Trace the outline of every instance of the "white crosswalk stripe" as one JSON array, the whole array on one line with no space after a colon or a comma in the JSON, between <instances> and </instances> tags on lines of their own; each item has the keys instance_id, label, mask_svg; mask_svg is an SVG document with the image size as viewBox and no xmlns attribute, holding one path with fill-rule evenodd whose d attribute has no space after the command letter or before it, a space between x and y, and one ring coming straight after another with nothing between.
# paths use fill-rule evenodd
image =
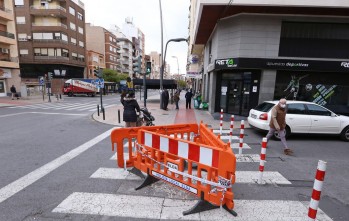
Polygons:
<instances>
[{"instance_id":1,"label":"white crosswalk stripe","mask_svg":"<svg viewBox=\"0 0 349 221\"><path fill-rule=\"evenodd\" d=\"M40 104L35 104L19 106L14 106L8 107L6 108L17 109L28 109L35 110L33 109L46 110L58 110L77 111L97 111L97 104L93 103L46 103L42 103ZM112 104L108 105L105 105L104 108L108 108L113 106L116 104Z\"/></svg>"}]
</instances>

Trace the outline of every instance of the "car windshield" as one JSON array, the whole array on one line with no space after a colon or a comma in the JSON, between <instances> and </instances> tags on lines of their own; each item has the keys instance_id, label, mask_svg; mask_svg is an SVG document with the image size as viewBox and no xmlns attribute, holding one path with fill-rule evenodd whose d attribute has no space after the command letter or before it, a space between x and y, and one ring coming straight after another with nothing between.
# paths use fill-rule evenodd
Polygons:
<instances>
[{"instance_id":1,"label":"car windshield","mask_svg":"<svg viewBox=\"0 0 349 221\"><path fill-rule=\"evenodd\" d=\"M267 112L272 108L276 105L275 104L266 102L264 102L258 105L258 106L254 108L255 110L263 112Z\"/></svg>"}]
</instances>

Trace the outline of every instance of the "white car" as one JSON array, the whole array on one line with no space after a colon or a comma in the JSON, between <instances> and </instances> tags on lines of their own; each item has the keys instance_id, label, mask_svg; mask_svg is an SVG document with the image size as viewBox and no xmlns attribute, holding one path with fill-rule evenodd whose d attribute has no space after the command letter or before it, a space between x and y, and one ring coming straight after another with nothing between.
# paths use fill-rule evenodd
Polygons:
<instances>
[{"instance_id":1,"label":"white car","mask_svg":"<svg viewBox=\"0 0 349 221\"><path fill-rule=\"evenodd\" d=\"M349 117L338 115L327 109L315 103L302 101L287 101L286 128L286 137L293 133L312 134L316 134L339 135L345 141L349 142ZM265 101L257 106L256 108L250 110L248 118L248 122L251 127L263 130L269 130L269 124L271 117L271 109L280 101ZM280 139L280 138L277 132L273 135L276 139Z\"/></svg>"}]
</instances>

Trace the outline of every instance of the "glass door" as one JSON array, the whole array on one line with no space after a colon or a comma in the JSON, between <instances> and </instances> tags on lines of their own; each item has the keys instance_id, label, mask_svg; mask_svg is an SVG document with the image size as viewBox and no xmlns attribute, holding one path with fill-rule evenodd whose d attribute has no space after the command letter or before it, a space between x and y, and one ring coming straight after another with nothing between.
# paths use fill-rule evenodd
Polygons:
<instances>
[{"instance_id":1,"label":"glass door","mask_svg":"<svg viewBox=\"0 0 349 221\"><path fill-rule=\"evenodd\" d=\"M3 80L0 80L0 96L6 96L5 91L5 84Z\"/></svg>"},{"instance_id":2,"label":"glass door","mask_svg":"<svg viewBox=\"0 0 349 221\"><path fill-rule=\"evenodd\" d=\"M227 107L228 105L228 113L232 113L235 114L240 115L240 109L242 102L243 97L242 95L243 85L243 81L241 80L231 80L230 82L229 80L229 85L228 102Z\"/></svg>"}]
</instances>

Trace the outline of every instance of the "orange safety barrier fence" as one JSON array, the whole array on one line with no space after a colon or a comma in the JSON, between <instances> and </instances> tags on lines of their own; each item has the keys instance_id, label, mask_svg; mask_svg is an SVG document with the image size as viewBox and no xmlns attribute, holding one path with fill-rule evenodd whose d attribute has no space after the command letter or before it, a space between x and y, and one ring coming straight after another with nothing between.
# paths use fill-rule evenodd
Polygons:
<instances>
[{"instance_id":1,"label":"orange safety barrier fence","mask_svg":"<svg viewBox=\"0 0 349 221\"><path fill-rule=\"evenodd\" d=\"M111 136L112 150L113 151L117 150L117 163L118 167L134 167L134 161L135 157L132 152L133 147L133 143L137 137L137 134L140 129L144 129L148 131L153 131L160 134L168 135L172 135L176 137L179 136L183 139L187 135L187 139L197 136L198 132L198 124L174 124L176 125L153 126L149 126L126 128L119 128L115 129L111 132ZM124 152L128 152L130 158L126 161L126 165L124 165ZM129 151L124 151L124 143L128 143L128 147L126 147Z\"/></svg>"},{"instance_id":2,"label":"orange safety barrier fence","mask_svg":"<svg viewBox=\"0 0 349 221\"><path fill-rule=\"evenodd\" d=\"M180 139L144 130L139 130L136 146L137 158L134 163L136 168L148 174L148 176L142 185L136 189L139 189L161 179L188 192L198 196L201 200L194 208L188 211L184 212L185 215L200 211L210 203L212 205L211 209L217 206L221 206L234 215L237 214L233 211L234 205L232 188L231 184L235 183L235 175L236 159L231 149L224 150L221 148ZM171 159L175 157L179 159L176 162ZM187 171L184 165L188 165ZM192 169L195 164L196 170Z\"/></svg>"}]
</instances>

